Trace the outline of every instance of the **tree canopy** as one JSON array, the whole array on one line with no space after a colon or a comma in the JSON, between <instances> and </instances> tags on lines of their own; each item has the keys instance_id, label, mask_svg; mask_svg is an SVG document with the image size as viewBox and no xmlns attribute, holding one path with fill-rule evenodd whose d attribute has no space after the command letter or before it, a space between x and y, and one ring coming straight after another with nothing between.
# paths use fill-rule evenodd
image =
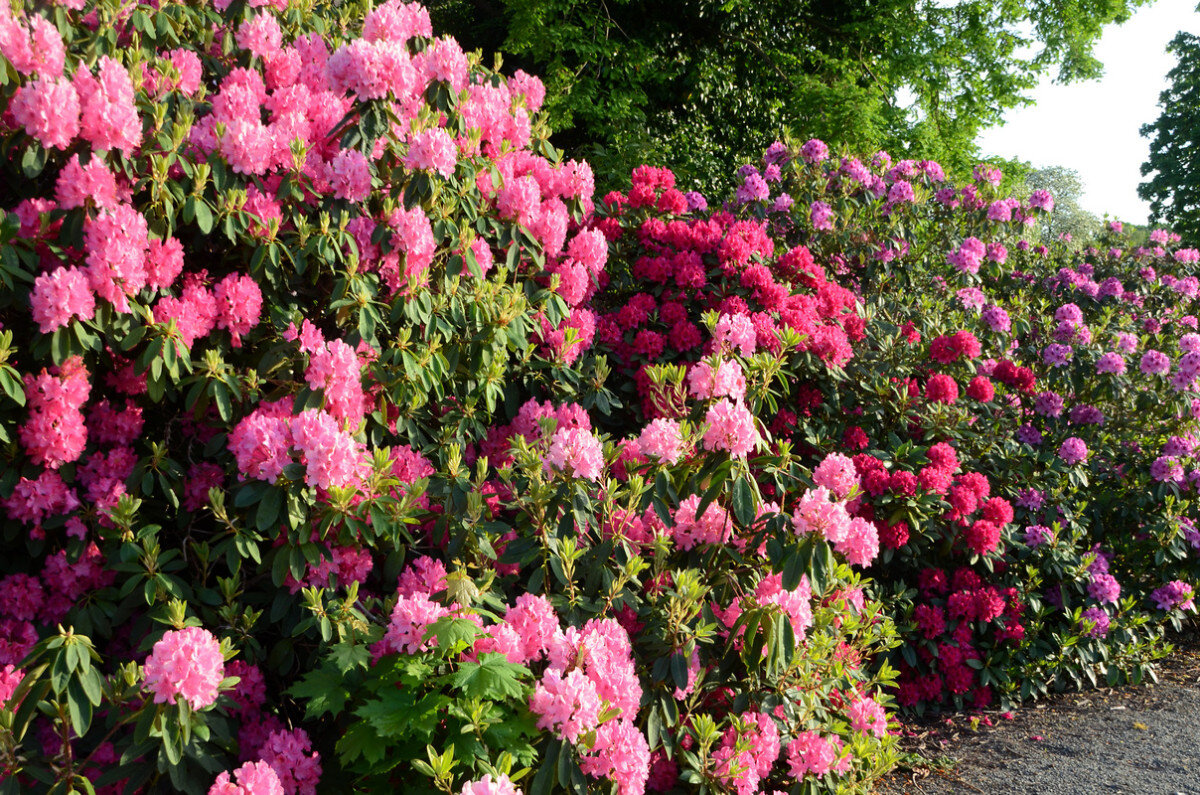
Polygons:
<instances>
[{"instance_id":1,"label":"tree canopy","mask_svg":"<svg viewBox=\"0 0 1200 795\"><path fill-rule=\"evenodd\" d=\"M1032 170L1024 176L1025 194L1039 189L1049 191L1055 200L1055 211L1046 217L1040 226L1043 240L1048 241L1058 240L1063 235L1069 235L1075 246L1087 243L1101 232L1101 221L1078 204L1084 190L1078 171L1061 166L1051 166Z\"/></svg>"},{"instance_id":2,"label":"tree canopy","mask_svg":"<svg viewBox=\"0 0 1200 795\"><path fill-rule=\"evenodd\" d=\"M1168 51L1177 56L1177 65L1168 74L1169 86L1160 96L1161 115L1155 122L1142 127L1141 134L1151 139L1149 159L1140 167L1142 175L1149 178L1139 185L1138 194L1150 203L1152 221L1169 225L1189 242L1200 242L1200 159L1196 150L1200 142L1200 37L1181 31L1168 46Z\"/></svg>"},{"instance_id":3,"label":"tree canopy","mask_svg":"<svg viewBox=\"0 0 1200 795\"><path fill-rule=\"evenodd\" d=\"M818 137L861 150L882 146L915 157L936 158L954 171L974 164L976 132L1001 121L1004 110L1028 102L1027 93L1041 76L1055 69L1062 82L1090 78L1102 73L1091 49L1106 24L1125 21L1144 0L1075 0L1051 3L1014 0L754 0L433 0L433 16L468 47L504 54L510 66L536 71L548 83L547 107L560 147L589 157L600 174L620 174L641 161L670 160L685 179L710 188L776 136Z\"/></svg>"}]
</instances>

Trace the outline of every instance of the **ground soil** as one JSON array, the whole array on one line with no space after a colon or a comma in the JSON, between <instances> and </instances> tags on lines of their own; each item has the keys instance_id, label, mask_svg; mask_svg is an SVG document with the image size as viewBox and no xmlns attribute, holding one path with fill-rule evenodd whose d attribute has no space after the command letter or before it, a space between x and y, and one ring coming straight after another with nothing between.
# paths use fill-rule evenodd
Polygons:
<instances>
[{"instance_id":1,"label":"ground soil","mask_svg":"<svg viewBox=\"0 0 1200 795\"><path fill-rule=\"evenodd\" d=\"M879 795L938 795L982 793L989 795L1090 795L1094 793L1122 793L1142 795L1200 795L1200 640L1194 635L1181 640L1179 649L1162 665L1157 684L1063 694L1027 706L1006 717L996 711L911 722L904 726L903 749L916 756L909 767L894 771L878 788Z\"/></svg>"}]
</instances>

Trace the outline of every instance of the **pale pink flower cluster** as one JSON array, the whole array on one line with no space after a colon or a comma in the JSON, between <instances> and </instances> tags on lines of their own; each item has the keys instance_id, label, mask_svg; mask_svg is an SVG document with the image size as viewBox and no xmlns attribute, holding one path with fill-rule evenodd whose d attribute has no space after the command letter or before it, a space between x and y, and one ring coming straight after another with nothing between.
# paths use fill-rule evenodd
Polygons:
<instances>
[{"instance_id":1,"label":"pale pink flower cluster","mask_svg":"<svg viewBox=\"0 0 1200 795\"><path fill-rule=\"evenodd\" d=\"M0 54L10 62L19 74L28 75L36 74L41 77L58 78L63 75L65 63L65 47L56 26L49 20L39 15L29 14L27 26L21 19L14 15L8 0L0 1Z\"/></svg>"},{"instance_id":2,"label":"pale pink flower cluster","mask_svg":"<svg viewBox=\"0 0 1200 795\"><path fill-rule=\"evenodd\" d=\"M246 763L234 771L232 781L228 770L220 773L207 795L286 795L283 787L275 771L266 762L258 761Z\"/></svg>"},{"instance_id":3,"label":"pale pink flower cluster","mask_svg":"<svg viewBox=\"0 0 1200 795\"><path fill-rule=\"evenodd\" d=\"M837 737L823 737L816 731L800 732L787 746L787 761L791 776L799 780L809 774L819 778L831 771L842 772L849 769L851 758L848 752L843 756L841 750L841 744Z\"/></svg>"},{"instance_id":4,"label":"pale pink flower cluster","mask_svg":"<svg viewBox=\"0 0 1200 795\"><path fill-rule=\"evenodd\" d=\"M743 458L753 451L760 440L754 417L742 402L733 403L728 398L723 398L708 409L705 419L706 429L703 440L704 448L711 451L727 451L733 458Z\"/></svg>"},{"instance_id":5,"label":"pale pink flower cluster","mask_svg":"<svg viewBox=\"0 0 1200 795\"><path fill-rule=\"evenodd\" d=\"M738 401L745 397L746 381L741 365L734 361L720 361L715 369L707 360L701 360L690 368L687 378L690 393L693 398L704 400L725 397Z\"/></svg>"},{"instance_id":6,"label":"pale pink flower cluster","mask_svg":"<svg viewBox=\"0 0 1200 795\"><path fill-rule=\"evenodd\" d=\"M445 130L440 128L433 128L413 133L409 138L409 149L402 161L406 167L412 170L422 170L435 172L447 178L453 174L457 160L457 150L453 140Z\"/></svg>"},{"instance_id":7,"label":"pale pink flower cluster","mask_svg":"<svg viewBox=\"0 0 1200 795\"><path fill-rule=\"evenodd\" d=\"M509 779L507 775L501 774L497 779L493 780L491 774L486 774L479 780L467 782L458 795L523 795L523 791L515 786Z\"/></svg>"},{"instance_id":8,"label":"pale pink flower cluster","mask_svg":"<svg viewBox=\"0 0 1200 795\"><path fill-rule=\"evenodd\" d=\"M851 565L868 566L879 553L879 540L878 531L874 524L860 517L854 517L847 528L845 537L840 541L834 543L835 550L843 556Z\"/></svg>"},{"instance_id":9,"label":"pale pink flower cluster","mask_svg":"<svg viewBox=\"0 0 1200 795\"><path fill-rule=\"evenodd\" d=\"M249 17L239 28L235 36L235 41L238 47L248 51L254 56L261 58L268 58L278 52L282 44L282 33L278 22L273 14L263 13Z\"/></svg>"},{"instance_id":10,"label":"pale pink flower cluster","mask_svg":"<svg viewBox=\"0 0 1200 795\"><path fill-rule=\"evenodd\" d=\"M782 589L782 578L780 574L772 574L762 579L756 588L754 595L755 602L760 606L777 605L789 619L797 644L806 639L807 629L813 624L813 615L811 605L812 594L811 585L806 575L802 576L799 585L793 590Z\"/></svg>"},{"instance_id":11,"label":"pale pink flower cluster","mask_svg":"<svg viewBox=\"0 0 1200 795\"><path fill-rule=\"evenodd\" d=\"M277 776L285 795L315 795L321 774L320 754L311 750L311 741L305 729L298 728L291 730L281 729L270 733L258 753L261 760L270 766Z\"/></svg>"},{"instance_id":12,"label":"pale pink flower cluster","mask_svg":"<svg viewBox=\"0 0 1200 795\"><path fill-rule=\"evenodd\" d=\"M118 187L114 176L99 156L93 156L85 166L80 164L78 154L74 154L60 172L56 182L55 198L60 209L66 210L86 206L89 199L96 208L113 209L118 205Z\"/></svg>"},{"instance_id":13,"label":"pale pink flower cluster","mask_svg":"<svg viewBox=\"0 0 1200 795\"><path fill-rule=\"evenodd\" d=\"M236 348L241 346L241 338L257 325L261 316L262 302L262 293L256 280L247 274L234 274L228 275L217 284L213 291L216 313L215 320L217 327L226 329L232 337L232 346Z\"/></svg>"},{"instance_id":14,"label":"pale pink flower cluster","mask_svg":"<svg viewBox=\"0 0 1200 795\"><path fill-rule=\"evenodd\" d=\"M14 121L24 127L25 131L47 148L67 149L79 132L80 104L78 94L70 82L62 78L40 77L27 83L19 89L9 105Z\"/></svg>"},{"instance_id":15,"label":"pale pink flower cluster","mask_svg":"<svg viewBox=\"0 0 1200 795\"><path fill-rule=\"evenodd\" d=\"M366 15L363 27L363 37L370 41L393 41L404 44L414 37L432 37L431 21L427 8L416 2L411 3L400 0L388 0Z\"/></svg>"},{"instance_id":16,"label":"pale pink flower cluster","mask_svg":"<svg viewBox=\"0 0 1200 795\"><path fill-rule=\"evenodd\" d=\"M853 701L847 711L853 729L864 733L869 732L879 738L886 736L888 730L887 723L887 718L884 708L872 698L868 697Z\"/></svg>"},{"instance_id":17,"label":"pale pink flower cluster","mask_svg":"<svg viewBox=\"0 0 1200 795\"><path fill-rule=\"evenodd\" d=\"M440 619L450 614L450 610L429 598L426 594L418 593L410 596L400 596L394 606L386 633L373 650L376 655L393 653L416 654L429 648L432 641L423 639L428 627Z\"/></svg>"},{"instance_id":18,"label":"pale pink flower cluster","mask_svg":"<svg viewBox=\"0 0 1200 795\"><path fill-rule=\"evenodd\" d=\"M713 330L713 338L718 350L736 350L744 357L749 357L754 355L757 343L757 337L755 328L749 316L743 313L731 314L722 313L719 318L717 323Z\"/></svg>"},{"instance_id":19,"label":"pale pink flower cluster","mask_svg":"<svg viewBox=\"0 0 1200 795\"><path fill-rule=\"evenodd\" d=\"M732 782L739 792L758 793L760 782L768 778L781 750L780 738L774 718L765 712L745 712L738 716L722 735L722 750L728 749L726 754L730 760L737 759L742 771L741 776L725 776L727 781L732 778ZM736 755L731 753L740 748L745 749ZM733 764L727 766L732 774Z\"/></svg>"},{"instance_id":20,"label":"pale pink flower cluster","mask_svg":"<svg viewBox=\"0 0 1200 795\"><path fill-rule=\"evenodd\" d=\"M859 486L859 479L853 462L849 457L839 453L831 453L825 457L819 465L814 469L812 478L815 485L825 487L839 499L844 500Z\"/></svg>"},{"instance_id":21,"label":"pale pink flower cluster","mask_svg":"<svg viewBox=\"0 0 1200 795\"><path fill-rule=\"evenodd\" d=\"M557 328L552 327L549 321L544 316L540 318L541 328L541 340L551 357L568 366L574 363L582 352L591 346L595 338L595 313L590 309L576 306L567 318L563 320ZM477 256L477 262L491 266L491 260ZM485 244L483 248L490 258L490 253ZM568 342L568 331L574 337ZM484 242L477 239L476 244Z\"/></svg>"},{"instance_id":22,"label":"pale pink flower cluster","mask_svg":"<svg viewBox=\"0 0 1200 795\"><path fill-rule=\"evenodd\" d=\"M182 696L194 710L199 710L214 703L218 696L218 688L225 676L224 661L219 642L209 631L198 627L187 627L181 630L169 630L155 644L144 665L144 687L154 695L154 703L174 703L177 697Z\"/></svg>"},{"instance_id":23,"label":"pale pink flower cluster","mask_svg":"<svg viewBox=\"0 0 1200 795\"><path fill-rule=\"evenodd\" d=\"M678 548L685 551L690 550L700 544L720 544L728 541L733 529L733 521L728 512L714 501L708 505L702 515L696 516L701 500L700 495L692 494L683 500L673 516L674 526L671 532Z\"/></svg>"},{"instance_id":24,"label":"pale pink flower cluster","mask_svg":"<svg viewBox=\"0 0 1200 795\"><path fill-rule=\"evenodd\" d=\"M130 312L127 298L136 294L148 284L146 261L149 244L147 223L144 217L129 205L119 205L112 210L103 210L94 217L86 217L83 228L88 278L94 292L109 302L120 312Z\"/></svg>"},{"instance_id":25,"label":"pale pink flower cluster","mask_svg":"<svg viewBox=\"0 0 1200 795\"><path fill-rule=\"evenodd\" d=\"M986 245L976 237L967 237L957 250L947 255L947 261L959 271L973 274L978 273L986 252Z\"/></svg>"},{"instance_id":26,"label":"pale pink flower cluster","mask_svg":"<svg viewBox=\"0 0 1200 795\"><path fill-rule=\"evenodd\" d=\"M581 630L571 626L557 633L549 641L547 652L549 668L564 671L580 665L596 687L600 697L620 712L622 719L632 720L637 714L642 692L634 661L628 632L614 619L590 619Z\"/></svg>"},{"instance_id":27,"label":"pale pink flower cluster","mask_svg":"<svg viewBox=\"0 0 1200 795\"><path fill-rule=\"evenodd\" d=\"M66 325L75 317L89 321L95 314L95 300L87 274L75 266L60 266L51 271L41 273L35 280L30 296L32 316L43 334L48 334Z\"/></svg>"},{"instance_id":28,"label":"pale pink flower cluster","mask_svg":"<svg viewBox=\"0 0 1200 795\"><path fill-rule=\"evenodd\" d=\"M638 446L643 454L649 455L666 464L676 464L684 452L681 428L677 421L665 418L658 418L650 422L643 430L638 439Z\"/></svg>"},{"instance_id":29,"label":"pale pink flower cluster","mask_svg":"<svg viewBox=\"0 0 1200 795\"><path fill-rule=\"evenodd\" d=\"M128 72L120 63L108 56L101 56L99 63L99 78L95 77L83 66L77 68L72 82L79 98L80 112L80 135L99 150L119 149L128 157L134 154L142 139L142 122L134 102L134 88Z\"/></svg>"},{"instance_id":30,"label":"pale pink flower cluster","mask_svg":"<svg viewBox=\"0 0 1200 795\"><path fill-rule=\"evenodd\" d=\"M351 427L356 426L368 410L369 401L362 387L361 362L354 349L342 340L330 340L311 353L305 373L305 379L310 388L324 390L325 410L336 419Z\"/></svg>"},{"instance_id":31,"label":"pale pink flower cluster","mask_svg":"<svg viewBox=\"0 0 1200 795\"><path fill-rule=\"evenodd\" d=\"M405 286L416 287L426 283L428 267L432 264L436 245L430 220L418 206L410 210L399 208L388 217L388 225L394 232L391 239L394 250L381 264L381 273L394 292ZM400 252L404 254L403 278L400 277L397 257ZM393 268L396 275L392 277Z\"/></svg>"},{"instance_id":32,"label":"pale pink flower cluster","mask_svg":"<svg viewBox=\"0 0 1200 795\"><path fill-rule=\"evenodd\" d=\"M650 751L647 740L634 723L626 720L609 720L597 728L594 746L580 757L580 767L587 774L597 778L604 778L617 784L618 795L642 795L649 775Z\"/></svg>"},{"instance_id":33,"label":"pale pink flower cluster","mask_svg":"<svg viewBox=\"0 0 1200 795\"><path fill-rule=\"evenodd\" d=\"M343 149L334 156L330 163L330 181L335 197L353 203L363 202L370 196L372 186L370 165L365 155L357 149Z\"/></svg>"},{"instance_id":34,"label":"pale pink flower cluster","mask_svg":"<svg viewBox=\"0 0 1200 795\"><path fill-rule=\"evenodd\" d=\"M544 466L547 471L561 471L573 477L595 481L599 479L604 469L603 450L599 439L589 429L567 427L557 429L551 439L550 445L545 457Z\"/></svg>"},{"instance_id":35,"label":"pale pink flower cluster","mask_svg":"<svg viewBox=\"0 0 1200 795\"><path fill-rule=\"evenodd\" d=\"M847 538L851 519L844 505L831 498L831 492L827 487L819 486L803 494L798 502L792 517L793 525L798 535L806 533L819 533L832 543L839 543Z\"/></svg>"},{"instance_id":36,"label":"pale pink flower cluster","mask_svg":"<svg viewBox=\"0 0 1200 795\"><path fill-rule=\"evenodd\" d=\"M565 674L552 668L547 671L535 686L529 705L531 711L538 715L537 725L539 729L551 731L558 737L573 744L577 742L580 735L598 727L602 705L596 686L580 669L574 669Z\"/></svg>"},{"instance_id":37,"label":"pale pink flower cluster","mask_svg":"<svg viewBox=\"0 0 1200 795\"><path fill-rule=\"evenodd\" d=\"M310 409L292 417L286 400L281 403L262 405L240 422L229 435L227 445L236 458L239 470L244 476L274 483L287 465L293 463L293 448L300 453L302 463L307 465L305 481L308 485L325 489L346 486L358 477L363 456L360 444L329 414L316 409Z\"/></svg>"}]
</instances>

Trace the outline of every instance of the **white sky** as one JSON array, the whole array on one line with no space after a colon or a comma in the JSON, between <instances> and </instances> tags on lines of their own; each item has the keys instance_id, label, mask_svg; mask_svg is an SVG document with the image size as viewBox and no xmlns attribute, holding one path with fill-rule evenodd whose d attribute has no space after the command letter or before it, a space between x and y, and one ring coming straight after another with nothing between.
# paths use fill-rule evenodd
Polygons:
<instances>
[{"instance_id":1,"label":"white sky","mask_svg":"<svg viewBox=\"0 0 1200 795\"><path fill-rule=\"evenodd\" d=\"M1138 135L1141 125L1155 121L1159 117L1158 96L1167 85L1166 74L1175 64L1175 58L1165 52L1166 46L1179 30L1200 34L1200 14L1196 10L1196 0L1161 0L1141 9L1124 25L1108 27L1095 49L1095 56L1104 64L1105 74L1101 80L1062 86L1045 79L1031 95L1037 104L1007 112L1006 125L984 132L979 139L984 156L1011 157L1031 162L1035 167L1064 166L1078 171L1085 190L1080 205L1099 216L1107 215L1134 223L1146 223L1149 206L1138 198L1136 190L1141 179L1140 166L1148 157L1148 140Z\"/></svg>"}]
</instances>

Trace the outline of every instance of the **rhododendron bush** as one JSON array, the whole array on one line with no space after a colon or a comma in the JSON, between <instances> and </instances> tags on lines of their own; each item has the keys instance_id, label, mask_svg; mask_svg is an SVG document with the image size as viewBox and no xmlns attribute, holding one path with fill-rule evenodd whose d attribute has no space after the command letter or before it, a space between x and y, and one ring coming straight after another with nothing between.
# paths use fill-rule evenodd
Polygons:
<instances>
[{"instance_id":1,"label":"rhododendron bush","mask_svg":"<svg viewBox=\"0 0 1200 795\"><path fill-rule=\"evenodd\" d=\"M816 450L852 452L865 495L858 510L877 524L883 551L871 571L908 641L893 656L902 673L896 697L904 707L951 701L959 707L1027 697L1054 687L1142 678L1162 651L1158 624L1178 624L1192 610L1191 591L1197 575L1193 454L1198 411L1194 302L1198 254L1161 229L1152 234L1149 246L1132 247L1114 222L1103 239L1077 250L1038 234L1039 219L1053 209L1053 197L1040 191L1020 201L1000 193L1001 172L983 164L970 185L949 185L936 163L833 157L821 141L810 141L788 154L771 149L760 167L748 167L734 203L739 215L759 220L784 246L800 245L860 295L867 329L836 388L804 400L812 412L798 430Z\"/></svg>"},{"instance_id":2,"label":"rhododendron bush","mask_svg":"<svg viewBox=\"0 0 1200 795\"><path fill-rule=\"evenodd\" d=\"M1095 246L1076 251L1038 234L1053 197L1007 198L987 165L969 186L950 186L936 163L832 156L824 142L771 146L727 200L680 191L669 168L641 166L623 189L598 197L588 165L557 154L538 115L545 89L535 76L502 73L435 32L419 4L232 2L146 5L78 1L28 8L0 4L5 191L0 220L0 496L6 554L0 581L0 785L7 791L302 793L345 790L468 793L865 791L896 759L889 713L900 707L983 707L1086 681L1140 679L1163 652L1162 628L1195 610L1200 342L1193 311L1198 254L1157 231L1150 247L1130 248L1115 227Z\"/></svg>"},{"instance_id":3,"label":"rhododendron bush","mask_svg":"<svg viewBox=\"0 0 1200 795\"><path fill-rule=\"evenodd\" d=\"M614 299L608 282L627 273L619 219L596 214L589 166L560 159L537 116L545 90L530 74L501 75L435 32L419 4L236 2L147 4L75 2L0 6L4 196L0 226L0 424L5 456L0 482L6 560L0 580L0 786L7 791L306 793L346 789L476 793L572 791L803 791L866 787L894 762L885 691L896 671L877 662L896 634L861 574L879 552L877 528L855 513L863 491L852 462L840 455L820 463L774 447L767 419L799 373L819 379L863 329L852 293L823 278L771 292L812 320L775 340L736 311L702 318L698 292L677 307L673 324L705 363L687 374L675 360L643 371L622 355L598 356L597 308ZM728 284L772 243L754 224L706 216L655 172L668 196L656 211L697 224L689 276L698 291L718 249Z\"/></svg>"}]
</instances>

